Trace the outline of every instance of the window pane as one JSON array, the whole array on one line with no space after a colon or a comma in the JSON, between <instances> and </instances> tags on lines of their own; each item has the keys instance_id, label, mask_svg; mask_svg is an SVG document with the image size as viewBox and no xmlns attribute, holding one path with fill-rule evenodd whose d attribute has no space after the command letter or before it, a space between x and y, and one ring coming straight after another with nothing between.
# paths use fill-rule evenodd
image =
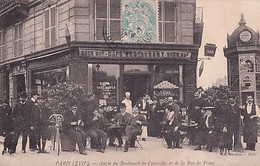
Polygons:
<instances>
[{"instance_id":1,"label":"window pane","mask_svg":"<svg viewBox=\"0 0 260 166\"><path fill-rule=\"evenodd\" d=\"M23 35L23 25L21 23L19 26L19 39L21 39Z\"/></svg>"},{"instance_id":2,"label":"window pane","mask_svg":"<svg viewBox=\"0 0 260 166\"><path fill-rule=\"evenodd\" d=\"M165 23L165 42L174 42L174 31L175 31L174 27L174 23Z\"/></svg>"},{"instance_id":3,"label":"window pane","mask_svg":"<svg viewBox=\"0 0 260 166\"><path fill-rule=\"evenodd\" d=\"M55 26L56 22L56 9L55 8L51 8L51 26Z\"/></svg>"},{"instance_id":4,"label":"window pane","mask_svg":"<svg viewBox=\"0 0 260 166\"><path fill-rule=\"evenodd\" d=\"M105 64L89 64L89 66L92 65L93 77L93 91L95 95L99 102L99 104L104 105L113 106L117 105L118 96L119 90L118 92L119 84L119 65Z\"/></svg>"},{"instance_id":5,"label":"window pane","mask_svg":"<svg viewBox=\"0 0 260 166\"><path fill-rule=\"evenodd\" d=\"M159 22L159 42L162 42L162 35L163 37L162 32L162 22Z\"/></svg>"},{"instance_id":6,"label":"window pane","mask_svg":"<svg viewBox=\"0 0 260 166\"><path fill-rule=\"evenodd\" d=\"M113 19L120 19L120 8L121 4L120 0L110 0L110 18Z\"/></svg>"},{"instance_id":7,"label":"window pane","mask_svg":"<svg viewBox=\"0 0 260 166\"><path fill-rule=\"evenodd\" d=\"M49 27L49 10L48 10L46 11L45 12L45 29Z\"/></svg>"},{"instance_id":8,"label":"window pane","mask_svg":"<svg viewBox=\"0 0 260 166\"><path fill-rule=\"evenodd\" d=\"M114 21L110 21L110 32L111 40L117 40L117 41L121 40L121 31L120 24L120 20L112 20Z\"/></svg>"},{"instance_id":9,"label":"window pane","mask_svg":"<svg viewBox=\"0 0 260 166\"><path fill-rule=\"evenodd\" d=\"M16 57L17 56L18 44L16 40L14 43L14 56Z\"/></svg>"},{"instance_id":10,"label":"window pane","mask_svg":"<svg viewBox=\"0 0 260 166\"><path fill-rule=\"evenodd\" d=\"M56 44L56 30L54 26L51 30L51 46L55 46Z\"/></svg>"},{"instance_id":11,"label":"window pane","mask_svg":"<svg viewBox=\"0 0 260 166\"><path fill-rule=\"evenodd\" d=\"M174 21L174 2L169 2L165 1L165 21Z\"/></svg>"},{"instance_id":12,"label":"window pane","mask_svg":"<svg viewBox=\"0 0 260 166\"><path fill-rule=\"evenodd\" d=\"M19 40L19 55L20 57L23 53L23 40Z\"/></svg>"},{"instance_id":13,"label":"window pane","mask_svg":"<svg viewBox=\"0 0 260 166\"><path fill-rule=\"evenodd\" d=\"M96 25L96 39L99 40L104 40L104 38L108 38L109 36L106 34L103 35L103 32L107 32L107 21L105 20L97 20Z\"/></svg>"},{"instance_id":14,"label":"window pane","mask_svg":"<svg viewBox=\"0 0 260 166\"><path fill-rule=\"evenodd\" d=\"M96 0L96 17L99 18L107 18L107 0Z\"/></svg>"},{"instance_id":15,"label":"window pane","mask_svg":"<svg viewBox=\"0 0 260 166\"><path fill-rule=\"evenodd\" d=\"M162 3L163 2L159 1L159 5L158 9L159 19L157 20L161 21L162 19Z\"/></svg>"},{"instance_id":16,"label":"window pane","mask_svg":"<svg viewBox=\"0 0 260 166\"><path fill-rule=\"evenodd\" d=\"M45 30L45 46L46 48L50 46L49 40L50 42L49 35L49 29L47 30Z\"/></svg>"},{"instance_id":17,"label":"window pane","mask_svg":"<svg viewBox=\"0 0 260 166\"><path fill-rule=\"evenodd\" d=\"M18 38L18 26L15 26L15 33L14 31L15 35L14 37L16 41Z\"/></svg>"}]
</instances>

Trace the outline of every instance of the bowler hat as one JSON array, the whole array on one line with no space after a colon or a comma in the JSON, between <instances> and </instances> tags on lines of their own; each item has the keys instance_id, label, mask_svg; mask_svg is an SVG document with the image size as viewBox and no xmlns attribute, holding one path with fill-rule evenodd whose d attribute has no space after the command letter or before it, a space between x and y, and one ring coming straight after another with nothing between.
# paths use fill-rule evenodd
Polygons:
<instances>
[{"instance_id":1,"label":"bowler hat","mask_svg":"<svg viewBox=\"0 0 260 166\"><path fill-rule=\"evenodd\" d=\"M23 98L27 98L27 95L25 91L21 91L23 92L20 92L19 97Z\"/></svg>"}]
</instances>

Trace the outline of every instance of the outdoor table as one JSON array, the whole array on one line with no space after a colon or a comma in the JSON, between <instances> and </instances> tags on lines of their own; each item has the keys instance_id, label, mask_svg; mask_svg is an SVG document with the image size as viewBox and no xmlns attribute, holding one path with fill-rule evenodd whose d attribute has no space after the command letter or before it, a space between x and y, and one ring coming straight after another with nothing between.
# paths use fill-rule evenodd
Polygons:
<instances>
[{"instance_id":1,"label":"outdoor table","mask_svg":"<svg viewBox=\"0 0 260 166\"><path fill-rule=\"evenodd\" d=\"M180 129L181 131L185 131L187 132L187 136L189 141L189 145L192 145L193 141L193 137L195 137L195 133L194 135L197 125L199 124L195 123L181 123Z\"/></svg>"}]
</instances>

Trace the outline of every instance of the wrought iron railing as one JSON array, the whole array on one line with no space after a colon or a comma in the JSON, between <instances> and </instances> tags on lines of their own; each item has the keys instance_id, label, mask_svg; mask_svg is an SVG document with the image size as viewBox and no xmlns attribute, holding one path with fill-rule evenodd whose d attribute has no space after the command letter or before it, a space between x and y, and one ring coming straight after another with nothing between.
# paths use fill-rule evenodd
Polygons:
<instances>
[{"instance_id":1,"label":"wrought iron railing","mask_svg":"<svg viewBox=\"0 0 260 166\"><path fill-rule=\"evenodd\" d=\"M199 23L197 24L202 23L203 23L203 7L196 7L195 21L195 23Z\"/></svg>"},{"instance_id":2,"label":"wrought iron railing","mask_svg":"<svg viewBox=\"0 0 260 166\"><path fill-rule=\"evenodd\" d=\"M0 12L10 7L11 6L17 4L15 3L23 4L27 4L28 2L28 0L3 0L5 1L0 1Z\"/></svg>"}]
</instances>

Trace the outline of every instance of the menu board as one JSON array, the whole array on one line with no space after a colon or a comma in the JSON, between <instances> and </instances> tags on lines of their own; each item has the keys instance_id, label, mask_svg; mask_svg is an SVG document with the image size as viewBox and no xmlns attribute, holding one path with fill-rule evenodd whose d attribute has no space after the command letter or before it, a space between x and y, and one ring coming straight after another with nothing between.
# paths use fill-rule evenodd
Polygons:
<instances>
[{"instance_id":1,"label":"menu board","mask_svg":"<svg viewBox=\"0 0 260 166\"><path fill-rule=\"evenodd\" d=\"M95 95L96 93L98 100L99 98L99 104L103 105L107 105L111 103L116 103L117 95L117 88L115 83L107 81L103 81L105 82L98 82L94 83L95 87Z\"/></svg>"}]
</instances>

